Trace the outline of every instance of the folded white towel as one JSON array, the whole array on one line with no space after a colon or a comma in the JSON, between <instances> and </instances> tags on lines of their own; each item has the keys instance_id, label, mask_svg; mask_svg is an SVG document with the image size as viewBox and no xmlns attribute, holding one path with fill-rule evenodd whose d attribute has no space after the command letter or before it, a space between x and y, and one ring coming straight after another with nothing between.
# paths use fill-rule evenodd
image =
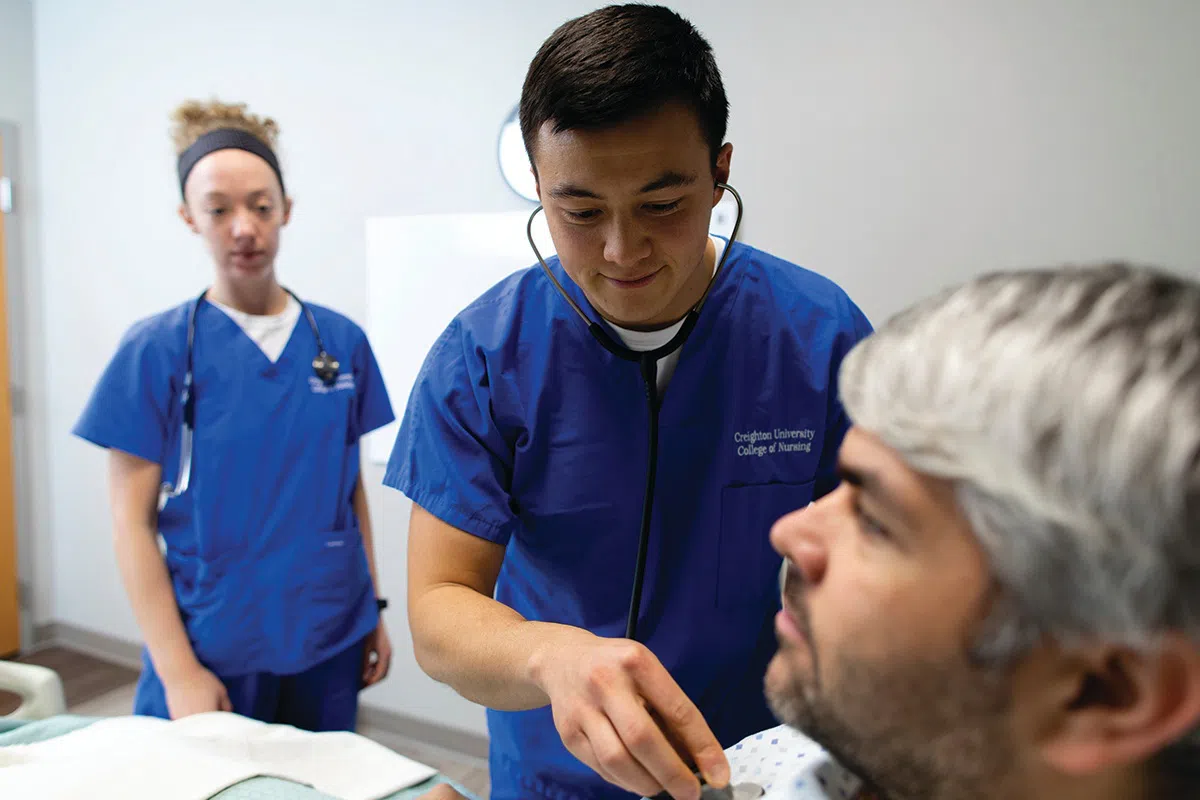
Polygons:
<instances>
[{"instance_id":1,"label":"folded white towel","mask_svg":"<svg viewBox=\"0 0 1200 800\"><path fill-rule=\"evenodd\" d=\"M123 717L99 721L85 728L45 742L0 749L0 797L35 797L41 800L123 798L129 800L205 800L236 784L254 777L276 777L303 784L342 800L377 800L425 781L437 773L433 768L412 761L355 733L310 733L287 726L270 725L220 711L171 722L147 717Z\"/></svg>"}]
</instances>

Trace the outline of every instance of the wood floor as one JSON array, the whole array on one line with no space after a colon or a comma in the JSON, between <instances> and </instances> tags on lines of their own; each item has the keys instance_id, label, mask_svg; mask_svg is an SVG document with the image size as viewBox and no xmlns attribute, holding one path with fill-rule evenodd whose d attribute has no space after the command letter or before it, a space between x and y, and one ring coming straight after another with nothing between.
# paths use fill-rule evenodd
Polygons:
<instances>
[{"instance_id":1,"label":"wood floor","mask_svg":"<svg viewBox=\"0 0 1200 800\"><path fill-rule=\"evenodd\" d=\"M136 683L138 672L127 667L118 665L81 653L58 647L47 647L16 659L17 661L42 666L55 671L63 682L68 709L87 703L122 687Z\"/></svg>"},{"instance_id":2,"label":"wood floor","mask_svg":"<svg viewBox=\"0 0 1200 800\"><path fill-rule=\"evenodd\" d=\"M138 672L134 670L61 647L46 647L15 660L47 667L58 673L63 682L69 713L87 716L117 716L130 714ZM409 758L434 768L484 800L488 797L489 783L486 762L478 760L384 730L361 725L359 733ZM0 715L11 712L18 705L18 698L0 690Z\"/></svg>"}]
</instances>

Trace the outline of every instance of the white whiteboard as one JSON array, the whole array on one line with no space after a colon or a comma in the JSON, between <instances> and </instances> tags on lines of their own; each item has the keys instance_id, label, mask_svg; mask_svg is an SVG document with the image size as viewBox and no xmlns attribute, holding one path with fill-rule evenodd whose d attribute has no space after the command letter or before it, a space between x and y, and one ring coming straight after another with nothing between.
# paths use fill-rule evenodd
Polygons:
<instances>
[{"instance_id":1,"label":"white whiteboard","mask_svg":"<svg viewBox=\"0 0 1200 800\"><path fill-rule=\"evenodd\" d=\"M411 389L430 348L456 314L504 277L537 263L525 234L529 211L494 213L456 214L371 218L366 221L367 330L398 420L402 419ZM399 426L398 421L367 436L366 456L375 464L387 464ZM534 237L545 259L555 253L543 213L534 222Z\"/></svg>"}]
</instances>

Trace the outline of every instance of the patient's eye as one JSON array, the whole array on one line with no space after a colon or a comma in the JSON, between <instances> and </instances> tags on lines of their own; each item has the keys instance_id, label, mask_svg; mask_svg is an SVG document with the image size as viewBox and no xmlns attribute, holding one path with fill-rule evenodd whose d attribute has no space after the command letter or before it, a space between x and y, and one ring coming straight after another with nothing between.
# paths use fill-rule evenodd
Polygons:
<instances>
[{"instance_id":1,"label":"patient's eye","mask_svg":"<svg viewBox=\"0 0 1200 800\"><path fill-rule=\"evenodd\" d=\"M860 528L862 532L869 536L879 538L888 538L889 534L887 530L880 522L863 510L861 504L856 500L854 504L855 513L859 523Z\"/></svg>"}]
</instances>

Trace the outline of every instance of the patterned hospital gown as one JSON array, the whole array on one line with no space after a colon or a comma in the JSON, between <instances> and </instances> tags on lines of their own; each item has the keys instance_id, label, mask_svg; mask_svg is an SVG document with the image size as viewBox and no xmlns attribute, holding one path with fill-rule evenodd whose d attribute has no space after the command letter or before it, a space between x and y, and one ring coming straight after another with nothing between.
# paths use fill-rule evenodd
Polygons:
<instances>
[{"instance_id":1,"label":"patterned hospital gown","mask_svg":"<svg viewBox=\"0 0 1200 800\"><path fill-rule=\"evenodd\" d=\"M828 753L812 740L788 726L780 726L748 737L726 751L731 769L731 778L734 785L747 782L755 783L765 791L761 800L860 800L861 781L836 763Z\"/></svg>"}]
</instances>

